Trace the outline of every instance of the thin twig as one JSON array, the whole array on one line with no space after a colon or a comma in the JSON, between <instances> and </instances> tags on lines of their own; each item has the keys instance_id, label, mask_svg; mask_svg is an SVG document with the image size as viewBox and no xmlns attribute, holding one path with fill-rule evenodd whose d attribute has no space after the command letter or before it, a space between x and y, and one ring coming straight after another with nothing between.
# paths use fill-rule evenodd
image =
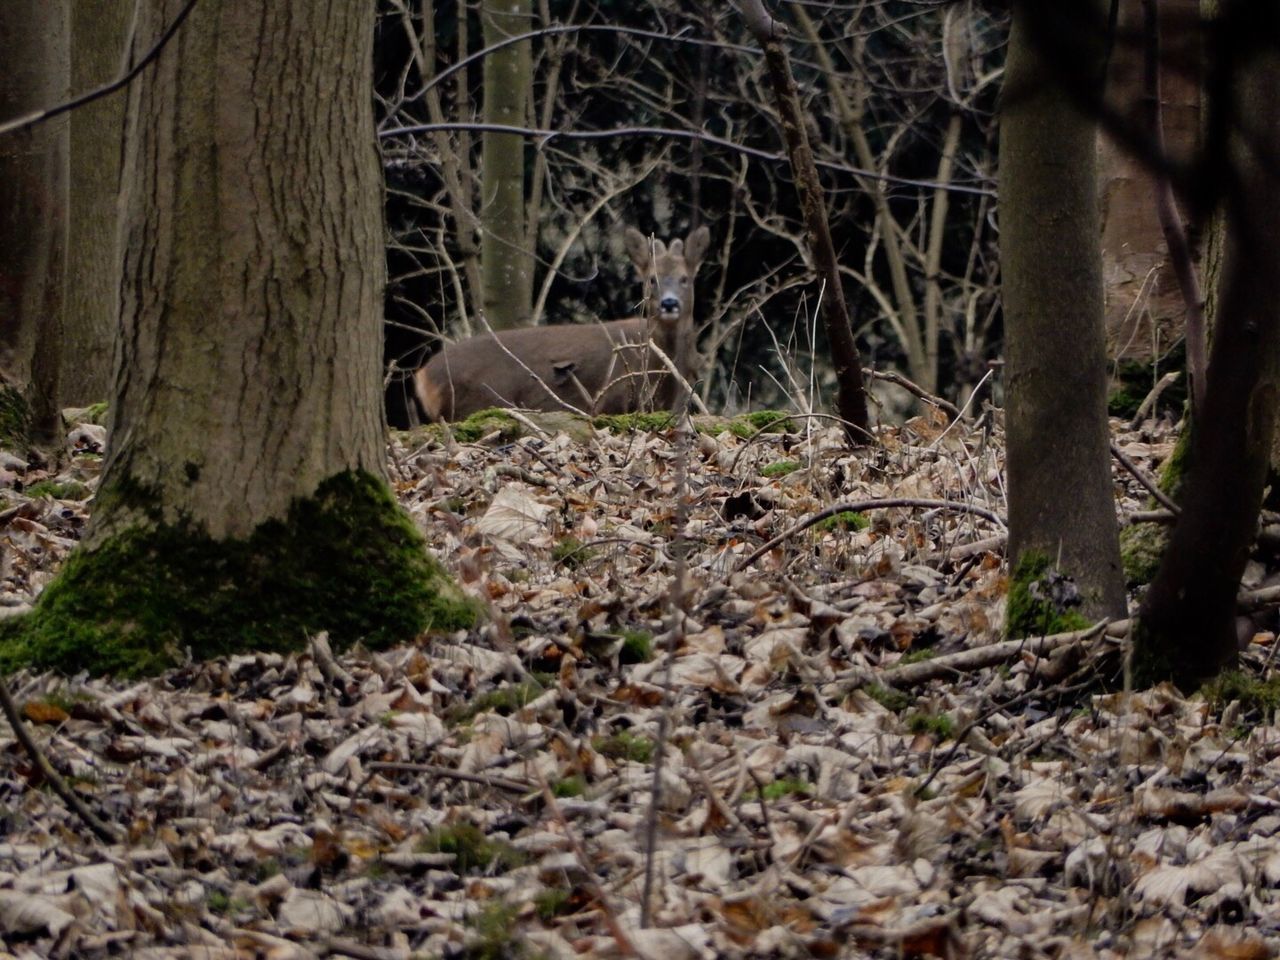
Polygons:
<instances>
[{"instance_id":1,"label":"thin twig","mask_svg":"<svg viewBox=\"0 0 1280 960\"><path fill-rule=\"evenodd\" d=\"M1006 523L1000 516L989 510L966 502L917 498L888 498L841 502L828 507L806 518L767 542L735 566L734 572L741 572L778 545L819 522L840 513L857 512L874 509L907 507L927 509L941 509L973 514L1003 527Z\"/></svg>"},{"instance_id":2,"label":"thin twig","mask_svg":"<svg viewBox=\"0 0 1280 960\"><path fill-rule=\"evenodd\" d=\"M1113 439L1110 443L1110 449L1113 455L1152 495L1159 503L1165 507L1176 517L1180 512L1178 505L1161 489L1154 479L1144 472L1126 456L1119 448Z\"/></svg>"},{"instance_id":3,"label":"thin twig","mask_svg":"<svg viewBox=\"0 0 1280 960\"><path fill-rule=\"evenodd\" d=\"M177 14L172 22L156 42L133 68L115 80L87 92L59 105L29 114L0 125L0 136L26 129L109 95L125 87L156 59L194 8L198 0L189 0Z\"/></svg>"},{"instance_id":4,"label":"thin twig","mask_svg":"<svg viewBox=\"0 0 1280 960\"><path fill-rule=\"evenodd\" d=\"M42 775L54 791L100 840L112 844L122 842L123 834L96 816L70 788L61 776L52 766L29 733L4 679L0 676L0 705L17 739Z\"/></svg>"}]
</instances>

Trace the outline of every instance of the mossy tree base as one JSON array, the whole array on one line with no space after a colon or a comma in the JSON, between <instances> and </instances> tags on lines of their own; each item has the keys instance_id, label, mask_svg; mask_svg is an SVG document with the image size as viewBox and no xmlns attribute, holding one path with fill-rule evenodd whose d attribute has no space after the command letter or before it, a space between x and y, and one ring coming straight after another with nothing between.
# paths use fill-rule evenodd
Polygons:
<instances>
[{"instance_id":1,"label":"mossy tree base","mask_svg":"<svg viewBox=\"0 0 1280 960\"><path fill-rule=\"evenodd\" d=\"M301 649L308 635L326 629L336 650L360 641L375 649L411 639L426 630L452 630L474 624L478 612L426 553L421 536L380 479L350 471L327 479L310 499L294 501L286 519L263 523L246 539L216 540L192 525L140 525L110 535L92 549L77 551L41 595L32 614L5 623L0 638L0 669L11 670L21 666L130 675L154 674L192 657L203 659L245 651Z\"/></svg>"},{"instance_id":2,"label":"mossy tree base","mask_svg":"<svg viewBox=\"0 0 1280 960\"><path fill-rule=\"evenodd\" d=\"M1011 639L1048 635L1087 628L1091 623L1077 608L1083 602L1072 582L1053 567L1048 557L1035 551L1027 551L1019 561L1011 576L1006 609L1006 635Z\"/></svg>"}]
</instances>

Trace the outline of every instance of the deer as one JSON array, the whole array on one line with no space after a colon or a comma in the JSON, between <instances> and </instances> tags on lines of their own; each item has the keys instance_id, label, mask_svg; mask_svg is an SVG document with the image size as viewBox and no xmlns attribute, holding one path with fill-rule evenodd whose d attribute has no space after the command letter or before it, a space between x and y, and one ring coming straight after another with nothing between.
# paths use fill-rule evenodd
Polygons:
<instances>
[{"instance_id":1,"label":"deer","mask_svg":"<svg viewBox=\"0 0 1280 960\"><path fill-rule=\"evenodd\" d=\"M686 239L650 240L632 226L624 232L624 246L644 285L644 307L639 316L604 323L555 325L491 332L448 344L413 375L418 403L431 421L454 421L491 406L546 411L570 410L594 414L617 414L674 405L679 386L654 348L662 352L686 380L693 373L697 354L693 324L693 283L709 245L710 233L704 225L692 231Z\"/></svg>"}]
</instances>

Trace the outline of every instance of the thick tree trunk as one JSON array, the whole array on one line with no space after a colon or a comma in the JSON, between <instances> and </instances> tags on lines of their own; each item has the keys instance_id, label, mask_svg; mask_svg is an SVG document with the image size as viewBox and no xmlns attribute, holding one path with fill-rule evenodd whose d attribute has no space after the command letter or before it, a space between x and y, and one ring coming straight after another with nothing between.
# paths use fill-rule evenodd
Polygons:
<instances>
[{"instance_id":1,"label":"thick tree trunk","mask_svg":"<svg viewBox=\"0 0 1280 960\"><path fill-rule=\"evenodd\" d=\"M1102 36L1083 21L1059 25L1042 22L1048 8L1028 1L1015 3L1002 104L999 153L1001 275L1006 337L1006 405L1010 555L1015 575L1049 565L1076 581L1086 617L1123 617L1125 606L1108 446L1101 268L1095 179L1096 123L1077 106L1083 91L1069 86L1096 82ZM1043 49L1045 33L1075 39L1075 73L1065 72L1060 57ZM1010 624L1015 632L1031 625Z\"/></svg>"},{"instance_id":2,"label":"thick tree trunk","mask_svg":"<svg viewBox=\"0 0 1280 960\"><path fill-rule=\"evenodd\" d=\"M68 238L67 284L60 377L62 406L83 405L106 400L110 389L113 344L119 318L120 266L117 244L120 167L126 94L118 93L76 109L70 116L70 165L69 200L70 222L75 226ZM72 59L72 88L77 94L113 80L124 68L124 49L133 3L104 3L99 0L72 0L71 25Z\"/></svg>"},{"instance_id":3,"label":"thick tree trunk","mask_svg":"<svg viewBox=\"0 0 1280 960\"><path fill-rule=\"evenodd\" d=\"M68 123L65 116L0 139L0 380L5 380L21 394L30 410L31 439L40 444L54 443L59 434L58 364L66 267ZM63 102L69 94L69 8L67 0L12 0L0 4L0 120L8 120Z\"/></svg>"},{"instance_id":4,"label":"thick tree trunk","mask_svg":"<svg viewBox=\"0 0 1280 960\"><path fill-rule=\"evenodd\" d=\"M296 648L311 631L328 630L338 646L407 639L428 626L458 626L473 615L424 552L421 538L391 497L384 478L384 429L381 414L381 298L384 279L382 205L370 91L374 5L334 0L289 4L258 0L199 4L154 65L130 88L124 161L122 321L110 416L110 445L86 541L0 652L0 662L132 672L155 671L189 652L200 658L247 648ZM181 0L148 0L141 4L138 43L149 47L182 6Z\"/></svg>"},{"instance_id":5,"label":"thick tree trunk","mask_svg":"<svg viewBox=\"0 0 1280 960\"><path fill-rule=\"evenodd\" d=\"M294 5L238 0L197 8L160 60L130 91L122 242L125 281L116 398L110 417L113 437L102 486L127 482L153 491L169 523L182 518L206 528L213 537L244 536L265 520L283 515L294 498L311 496L322 479L350 468L383 475L379 298L384 282L379 177L368 88L371 16L337 0ZM144 5L138 40L147 47L182 4L155 0ZM93 535L137 519L112 512L95 516Z\"/></svg>"},{"instance_id":6,"label":"thick tree trunk","mask_svg":"<svg viewBox=\"0 0 1280 960\"><path fill-rule=\"evenodd\" d=\"M1191 461L1182 496L1182 511L1161 565L1143 603L1138 648L1139 679L1145 682L1170 677L1184 687L1194 686L1234 660L1236 654L1235 597L1256 529L1280 398L1280 320L1277 316L1277 280L1280 274L1280 189L1273 163L1280 150L1280 50L1250 45L1249 53L1221 50L1218 55L1238 73L1233 89L1224 92L1233 102L1218 106L1237 121L1230 138L1226 238L1203 416L1192 438ZM1275 37L1275 21L1251 24L1252 11L1245 0L1222 5L1232 27L1219 33L1247 44L1257 36Z\"/></svg>"},{"instance_id":7,"label":"thick tree trunk","mask_svg":"<svg viewBox=\"0 0 1280 960\"><path fill-rule=\"evenodd\" d=\"M527 324L530 311L532 283L532 252L526 249L524 137L517 135L486 132L482 141L481 263L485 320L494 329L509 329ZM532 79L530 44L526 41L504 47L485 57L483 78L485 123L525 126ZM482 0L481 11L484 44L490 46L531 29L532 0Z\"/></svg>"}]
</instances>

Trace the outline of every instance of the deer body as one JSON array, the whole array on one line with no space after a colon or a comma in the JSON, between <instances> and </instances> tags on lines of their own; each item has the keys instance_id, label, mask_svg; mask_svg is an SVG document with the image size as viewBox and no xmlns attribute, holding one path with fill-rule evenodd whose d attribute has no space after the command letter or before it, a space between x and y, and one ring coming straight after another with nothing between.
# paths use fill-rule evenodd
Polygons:
<instances>
[{"instance_id":1,"label":"deer body","mask_svg":"<svg viewBox=\"0 0 1280 960\"><path fill-rule=\"evenodd\" d=\"M445 347L415 374L415 389L423 409L431 420L457 420L488 407L515 407L547 411L570 409L609 414L632 412L647 406L669 406L674 402L676 384L650 343L673 361L683 377L689 377L696 354L693 326L693 280L708 246L709 232L702 226L685 240L650 241L632 227L625 234L626 247L645 285L645 315L601 324L575 324L510 330L473 337Z\"/></svg>"}]
</instances>

